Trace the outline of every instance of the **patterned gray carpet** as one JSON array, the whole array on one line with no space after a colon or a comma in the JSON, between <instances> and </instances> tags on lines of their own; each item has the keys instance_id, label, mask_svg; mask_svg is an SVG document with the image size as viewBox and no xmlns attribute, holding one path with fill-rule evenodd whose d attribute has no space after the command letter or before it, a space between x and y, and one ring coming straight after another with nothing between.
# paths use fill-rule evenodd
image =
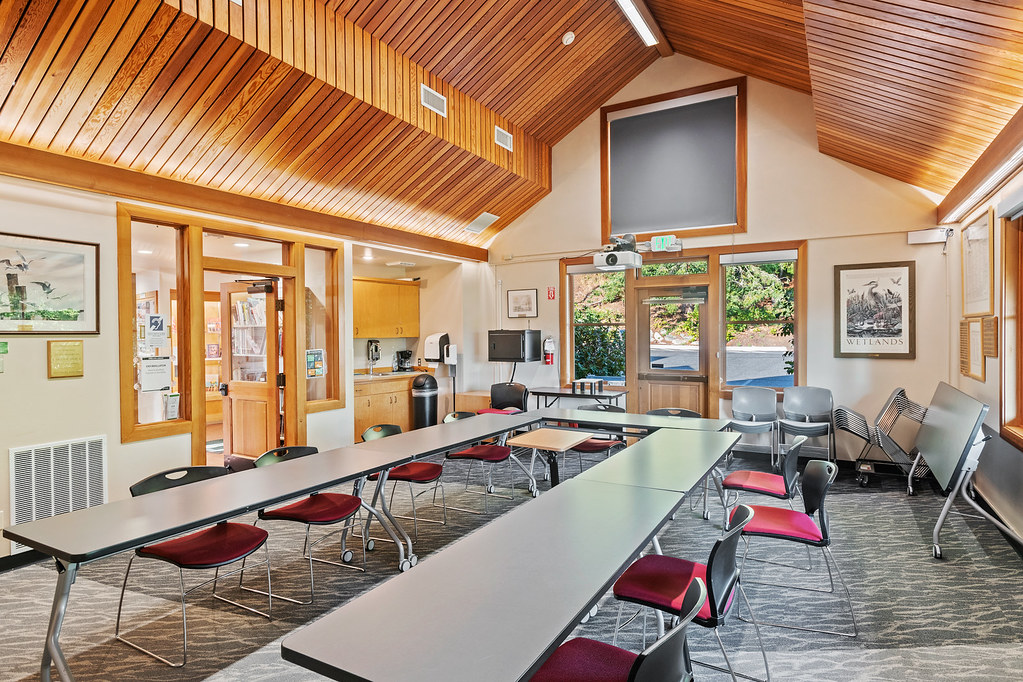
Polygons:
<instances>
[{"instance_id":1,"label":"patterned gray carpet","mask_svg":"<svg viewBox=\"0 0 1023 682\"><path fill-rule=\"evenodd\" d=\"M924 484L915 498L906 497L900 479L875 477L867 489L859 488L850 473L841 474L829 498L835 555L851 591L860 635L854 639L761 627L774 680L1018 680L1023 669L1023 561L994 528L984 521L952 515L943 533L944 561L930 558L930 533L943 499ZM317 676L280 659L281 638L397 573L394 547L381 541L369 556L367 574L324 565L316 565L317 603L306 607L275 601L273 622L213 600L209 587L192 594L188 608L189 662L183 669L170 669L114 640L112 635L126 554L84 566L74 587L62 637L63 646L77 680L309 680ZM0 574L0 630L6 639L0 655L0 680L36 680L54 581L52 565L41 563ZM159 562L138 560L133 569L126 602L124 630L141 643L177 657L181 635L176 572ZM841 590L837 597L747 584L757 620L793 622L838 630L851 626ZM270 524L274 592L306 599L308 592L308 566L299 557L302 529L285 523ZM720 507L714 508L709 522L686 506L660 535L664 553L704 561L720 531ZM448 526L421 524L417 551L423 561L452 541L484 525L490 517L450 511ZM733 616L721 633L736 671L763 677L763 666L753 628ZM815 550L813 575L747 562L746 581L763 579L827 588L820 552ZM618 607L612 598L603 599L598 614L574 633L610 642ZM482 498L462 492L463 466L449 464L445 480L450 505L480 509ZM806 550L775 541L756 540L750 554L791 562L806 561ZM693 625L688 636L696 659L723 664L713 634ZM622 633L618 644L637 651L642 646L641 617ZM511 501L490 501L493 515L530 500L520 484ZM235 582L226 582L223 592L259 608L266 605L260 596L238 592ZM511 485L513 467L498 467L497 484ZM727 675L697 667L697 679L728 679ZM401 649L381 632L381 656ZM260 587L260 574L255 570L245 583ZM749 495L743 501L763 505L768 499ZM198 575L186 574L186 586L203 581ZM759 460L737 460L738 466L756 467ZM320 552L336 554L336 545L327 542ZM574 459L567 466L569 475L577 470ZM428 509L424 513L436 517L440 510ZM414 603L407 617L416 618Z\"/></svg>"}]
</instances>

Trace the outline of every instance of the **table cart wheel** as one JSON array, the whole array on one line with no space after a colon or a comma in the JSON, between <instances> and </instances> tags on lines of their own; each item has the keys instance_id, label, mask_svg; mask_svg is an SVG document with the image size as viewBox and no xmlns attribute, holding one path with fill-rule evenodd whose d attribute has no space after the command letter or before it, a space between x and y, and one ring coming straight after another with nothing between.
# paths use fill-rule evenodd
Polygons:
<instances>
[{"instance_id":1,"label":"table cart wheel","mask_svg":"<svg viewBox=\"0 0 1023 682\"><path fill-rule=\"evenodd\" d=\"M347 549L342 553L341 558L344 563L349 563L354 559L354 553L351 549Z\"/></svg>"}]
</instances>

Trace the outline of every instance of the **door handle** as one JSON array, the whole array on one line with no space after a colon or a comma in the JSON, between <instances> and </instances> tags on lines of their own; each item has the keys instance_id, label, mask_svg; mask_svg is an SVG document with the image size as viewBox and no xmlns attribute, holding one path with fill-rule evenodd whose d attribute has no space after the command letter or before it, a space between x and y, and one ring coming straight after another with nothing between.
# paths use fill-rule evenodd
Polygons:
<instances>
[{"instance_id":1,"label":"door handle","mask_svg":"<svg viewBox=\"0 0 1023 682\"><path fill-rule=\"evenodd\" d=\"M219 386L219 391L221 395L226 397L228 394L228 384L226 383L221 383Z\"/></svg>"}]
</instances>

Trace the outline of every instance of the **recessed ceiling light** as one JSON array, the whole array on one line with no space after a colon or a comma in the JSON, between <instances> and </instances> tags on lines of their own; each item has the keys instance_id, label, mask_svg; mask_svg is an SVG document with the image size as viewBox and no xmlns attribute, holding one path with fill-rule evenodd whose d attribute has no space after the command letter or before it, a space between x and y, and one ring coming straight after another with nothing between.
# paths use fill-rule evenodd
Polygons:
<instances>
[{"instance_id":1,"label":"recessed ceiling light","mask_svg":"<svg viewBox=\"0 0 1023 682\"><path fill-rule=\"evenodd\" d=\"M573 31L568 31L562 36L562 41L563 45L567 46L573 43L575 39L575 35Z\"/></svg>"},{"instance_id":2,"label":"recessed ceiling light","mask_svg":"<svg viewBox=\"0 0 1023 682\"><path fill-rule=\"evenodd\" d=\"M234 246L241 248L246 248L250 246L250 244L243 242L238 242L234 243Z\"/></svg>"},{"instance_id":3,"label":"recessed ceiling light","mask_svg":"<svg viewBox=\"0 0 1023 682\"><path fill-rule=\"evenodd\" d=\"M137 254L144 255L150 255L154 254L152 250L143 249L139 249L138 251L137 249Z\"/></svg>"}]
</instances>

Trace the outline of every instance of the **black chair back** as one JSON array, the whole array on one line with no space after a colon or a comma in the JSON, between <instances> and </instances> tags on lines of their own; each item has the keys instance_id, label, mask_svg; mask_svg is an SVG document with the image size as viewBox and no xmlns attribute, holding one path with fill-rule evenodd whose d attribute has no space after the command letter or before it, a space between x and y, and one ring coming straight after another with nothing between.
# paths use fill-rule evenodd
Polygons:
<instances>
[{"instance_id":1,"label":"black chair back","mask_svg":"<svg viewBox=\"0 0 1023 682\"><path fill-rule=\"evenodd\" d=\"M811 460L806 465L803 472L801 492L806 513L811 516L816 513L818 517L818 522L822 535L822 543L826 546L830 544L830 538L827 514L824 505L826 495L837 475L838 464L822 460Z\"/></svg>"},{"instance_id":2,"label":"black chair back","mask_svg":"<svg viewBox=\"0 0 1023 682\"><path fill-rule=\"evenodd\" d=\"M659 409L647 410L646 415L665 416L683 417L690 418L702 418L702 415L696 411L683 408L657 408Z\"/></svg>"},{"instance_id":3,"label":"black chair back","mask_svg":"<svg viewBox=\"0 0 1023 682\"><path fill-rule=\"evenodd\" d=\"M443 423L447 423L476 416L476 412L466 411L456 411L447 414L443 419Z\"/></svg>"},{"instance_id":4,"label":"black chair back","mask_svg":"<svg viewBox=\"0 0 1023 682\"><path fill-rule=\"evenodd\" d=\"M491 408L496 409L503 409L511 407L524 411L528 409L527 405L529 394L528 388L522 384L514 382L504 382L491 385Z\"/></svg>"},{"instance_id":5,"label":"black chair back","mask_svg":"<svg viewBox=\"0 0 1023 682\"><path fill-rule=\"evenodd\" d=\"M400 426L393 424L377 424L366 429L361 435L363 442L377 439L393 435L400 434L402 431Z\"/></svg>"},{"instance_id":6,"label":"black chair back","mask_svg":"<svg viewBox=\"0 0 1023 682\"><path fill-rule=\"evenodd\" d=\"M255 460L254 466L258 468L270 465L275 463L315 454L319 451L315 446L284 446L267 451Z\"/></svg>"},{"instance_id":7,"label":"black chair back","mask_svg":"<svg viewBox=\"0 0 1023 682\"><path fill-rule=\"evenodd\" d=\"M686 627L698 613L707 597L707 590L703 581L696 577L691 583L683 599L680 623L652 645L639 654L629 673L628 682L660 682L689 679L692 669L686 637Z\"/></svg>"},{"instance_id":8,"label":"black chair back","mask_svg":"<svg viewBox=\"0 0 1023 682\"><path fill-rule=\"evenodd\" d=\"M627 411L623 408L615 405L604 403L586 403L588 404L581 405L575 408L576 409L590 411L598 411L614 413L624 413Z\"/></svg>"},{"instance_id":9,"label":"black chair back","mask_svg":"<svg viewBox=\"0 0 1023 682\"><path fill-rule=\"evenodd\" d=\"M191 466L171 469L152 475L133 484L129 489L133 497L180 486L229 474L230 470L225 467L213 466Z\"/></svg>"},{"instance_id":10,"label":"black chair back","mask_svg":"<svg viewBox=\"0 0 1023 682\"><path fill-rule=\"evenodd\" d=\"M795 493L798 474L798 462L799 452L803 444L807 440L807 436L798 436L789 447L785 455L781 464L786 495L791 498Z\"/></svg>"},{"instance_id":11,"label":"black chair back","mask_svg":"<svg viewBox=\"0 0 1023 682\"><path fill-rule=\"evenodd\" d=\"M738 505L732 515L729 530L714 544L707 565L707 584L710 607L710 627L715 627L722 623L727 615L735 586L739 579L739 565L736 558L738 545L742 530L754 516L754 510L746 505Z\"/></svg>"}]
</instances>

